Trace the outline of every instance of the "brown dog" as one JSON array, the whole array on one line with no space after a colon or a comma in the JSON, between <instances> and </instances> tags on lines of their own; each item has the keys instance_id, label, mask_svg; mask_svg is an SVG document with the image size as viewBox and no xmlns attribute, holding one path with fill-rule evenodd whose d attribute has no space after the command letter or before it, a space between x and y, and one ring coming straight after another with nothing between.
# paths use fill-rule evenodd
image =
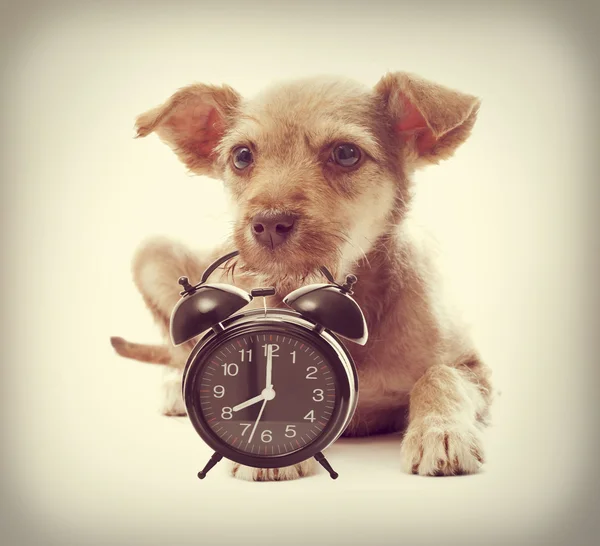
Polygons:
<instances>
[{"instance_id":1,"label":"brown dog","mask_svg":"<svg viewBox=\"0 0 600 546\"><path fill-rule=\"evenodd\" d=\"M304 283L323 281L316 271L324 264L339 278L351 272L359 276L355 297L364 311L371 335L365 347L348 344L358 369L360 384L359 408L345 434L353 437L402 430L409 420L399 454L404 470L423 475L446 475L477 472L483 461L481 429L492 397L488 371L472 345L464 327L443 310L433 268L409 218L413 173L418 167L450 157L471 132L479 106L479 99L405 73L385 75L373 89L338 79L316 78L280 85L249 101L230 88L196 84L179 90L166 103L137 118L138 137L156 132L174 151L192 173L221 178L239 207L231 243L210 256L198 256L170 240L151 240L141 247L134 259L134 280L166 336L170 313L179 296L176 280L181 274L197 280L210 260L235 248L241 250L235 266L222 273L224 279L241 287L276 286L277 293L268 304L277 308L286 294ZM181 372L193 343L181 347L136 345L115 337L112 343L122 356L174 366L177 375L167 382L165 415L185 413L180 393ZM313 460L286 469L264 470L234 466L234 474L245 479L289 479L312 472Z\"/></svg>"}]
</instances>

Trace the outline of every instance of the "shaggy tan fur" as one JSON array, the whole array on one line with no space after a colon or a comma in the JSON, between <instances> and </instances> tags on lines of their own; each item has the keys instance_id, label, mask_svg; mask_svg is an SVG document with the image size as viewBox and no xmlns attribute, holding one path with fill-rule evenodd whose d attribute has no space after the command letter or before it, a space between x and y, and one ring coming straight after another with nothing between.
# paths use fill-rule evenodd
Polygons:
<instances>
[{"instance_id":1,"label":"shaggy tan fur","mask_svg":"<svg viewBox=\"0 0 600 546\"><path fill-rule=\"evenodd\" d=\"M134 279L146 303L166 336L171 309L179 298L177 279L181 274L197 280L209 261L236 247L241 253L234 266L221 271L222 279L248 289L265 284L277 287L268 305L278 308L285 294L303 284L322 281L316 270L324 264L339 278L350 271L359 277L354 295L365 313L371 337L364 348L348 342L359 372L360 404L345 434L357 436L406 430L399 454L404 470L423 475L447 475L477 472L484 459L481 430L491 399L489 372L480 359L463 325L444 308L426 246L411 222L409 210L413 173L418 167L450 157L471 132L479 106L479 99L406 73L386 74L374 88L334 78L315 78L277 85L251 100L244 100L232 88L196 84L177 91L166 103L138 117L138 136L156 132L175 152L192 173L221 178L239 207L231 241L210 255L199 256L171 240L154 239L143 244L133 260ZM180 394L180 375L193 341L182 347L135 345L117 337L112 343L122 356L171 364L176 369L166 385L166 415L185 413ZM264 212L290 213L298 219L297 228L286 243L273 249L256 244L250 229L252 216ZM315 464L309 461L292 468L273 470L250 469L234 465L235 476L253 480L289 479L312 473ZM359 163L348 169L331 161L334 146L348 141L363 150ZM232 165L232 151L243 144L253 151L254 162L241 172Z\"/></svg>"}]
</instances>

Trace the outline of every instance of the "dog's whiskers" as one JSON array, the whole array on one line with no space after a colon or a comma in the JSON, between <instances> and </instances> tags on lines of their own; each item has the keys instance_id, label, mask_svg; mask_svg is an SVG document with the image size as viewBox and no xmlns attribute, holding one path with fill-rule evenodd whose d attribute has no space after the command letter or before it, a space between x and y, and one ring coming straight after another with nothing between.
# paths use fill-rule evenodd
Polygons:
<instances>
[{"instance_id":1,"label":"dog's whiskers","mask_svg":"<svg viewBox=\"0 0 600 546\"><path fill-rule=\"evenodd\" d=\"M368 268L371 269L371 267L372 267L367 255L364 251L362 247L359 245L357 245L358 248L361 252L363 256L362 260L366 261Z\"/></svg>"},{"instance_id":2,"label":"dog's whiskers","mask_svg":"<svg viewBox=\"0 0 600 546\"><path fill-rule=\"evenodd\" d=\"M333 234L346 243L356 250L358 250L362 255L360 260L364 260L369 268L371 268L371 265L367 255L364 250L361 246L352 242L352 241L346 234L339 230L338 230ZM373 243L365 237L365 238L369 244Z\"/></svg>"}]
</instances>

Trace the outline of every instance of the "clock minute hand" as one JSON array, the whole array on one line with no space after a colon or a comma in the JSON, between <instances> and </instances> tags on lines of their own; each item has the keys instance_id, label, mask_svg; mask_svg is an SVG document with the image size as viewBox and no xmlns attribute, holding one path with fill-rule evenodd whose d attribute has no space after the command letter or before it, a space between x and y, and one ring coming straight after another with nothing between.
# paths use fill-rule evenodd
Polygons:
<instances>
[{"instance_id":1,"label":"clock minute hand","mask_svg":"<svg viewBox=\"0 0 600 546\"><path fill-rule=\"evenodd\" d=\"M272 385L272 361L273 357L272 352L272 346L270 343L267 347L267 352L266 375L266 386L265 388L269 389Z\"/></svg>"},{"instance_id":2,"label":"clock minute hand","mask_svg":"<svg viewBox=\"0 0 600 546\"><path fill-rule=\"evenodd\" d=\"M252 439L258 424L265 408L266 404L268 400L264 398L263 404L261 408L258 416L256 420L251 433L248 440L248 443L250 443Z\"/></svg>"},{"instance_id":3,"label":"clock minute hand","mask_svg":"<svg viewBox=\"0 0 600 546\"><path fill-rule=\"evenodd\" d=\"M261 393L261 394L252 398L233 407L231 411L236 412L254 404L265 399L264 394Z\"/></svg>"}]
</instances>

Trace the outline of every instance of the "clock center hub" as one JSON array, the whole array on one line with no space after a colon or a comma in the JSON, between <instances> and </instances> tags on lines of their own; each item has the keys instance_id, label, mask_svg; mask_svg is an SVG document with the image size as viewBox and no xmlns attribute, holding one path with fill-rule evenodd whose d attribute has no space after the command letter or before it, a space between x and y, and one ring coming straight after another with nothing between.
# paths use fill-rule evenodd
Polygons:
<instances>
[{"instance_id":1,"label":"clock center hub","mask_svg":"<svg viewBox=\"0 0 600 546\"><path fill-rule=\"evenodd\" d=\"M265 400L269 401L274 399L276 394L272 386L270 388L266 388L262 390L261 394L264 398Z\"/></svg>"}]
</instances>

